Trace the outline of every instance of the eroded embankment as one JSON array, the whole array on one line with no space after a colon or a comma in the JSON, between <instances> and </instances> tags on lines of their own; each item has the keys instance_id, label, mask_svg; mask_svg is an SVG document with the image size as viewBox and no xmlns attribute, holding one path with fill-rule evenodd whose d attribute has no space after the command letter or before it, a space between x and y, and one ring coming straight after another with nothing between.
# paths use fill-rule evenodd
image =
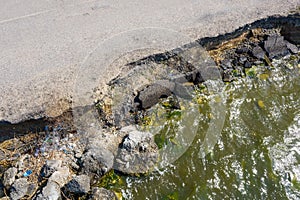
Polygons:
<instances>
[{"instance_id":1,"label":"eroded embankment","mask_svg":"<svg viewBox=\"0 0 300 200\"><path fill-rule=\"evenodd\" d=\"M76 133L76 129L72 125L72 115L65 115L59 118L51 120L51 124L46 120L28 122L18 125L3 125L2 134L9 133L8 138L13 133L25 133L27 127L37 127L31 133L21 137L15 137L1 143L2 185L4 193L13 199L78 198L94 199L106 197L112 199L117 198L121 191L117 189L118 184L123 185L119 174L139 175L151 172L162 160L160 150L169 144L178 146L176 127L170 123L166 126L174 128L173 132L166 134L162 132L152 136L148 126L153 126L159 121L160 125L170 119L180 121L183 115L184 105L182 99L199 105L206 101L205 95L209 95L204 82L208 79L203 73L208 73L211 79L221 79L227 83L246 78L259 78L266 81L275 67L273 61L285 58L284 66L299 68L299 61L300 21L298 15L284 17L272 17L249 24L231 33L214 38L208 38L200 39L195 43L167 52L150 56L124 66L119 75L108 84L109 92L99 96L93 109L98 112L102 127L100 132L98 127L82 134ZM199 44L205 47L209 52L203 51ZM137 129L133 125L138 125L146 129ZM257 102L259 107L264 107L263 102ZM115 193L108 190L113 187Z\"/></svg>"}]
</instances>

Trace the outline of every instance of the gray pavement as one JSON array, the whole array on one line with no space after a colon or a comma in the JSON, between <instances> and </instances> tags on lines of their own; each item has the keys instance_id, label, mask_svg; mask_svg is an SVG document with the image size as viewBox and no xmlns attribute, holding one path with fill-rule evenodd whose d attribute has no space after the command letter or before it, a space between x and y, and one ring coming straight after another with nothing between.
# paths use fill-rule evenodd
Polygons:
<instances>
[{"instance_id":1,"label":"gray pavement","mask_svg":"<svg viewBox=\"0 0 300 200\"><path fill-rule=\"evenodd\" d=\"M299 0L218 0L214 1L196 0L110 0L21 0L0 0L0 94L0 121L5 121L16 123L26 119L58 115L67 108L72 98L73 87L79 68L90 53L102 41L122 32L145 27L156 27L174 30L195 39L207 36L214 36L232 31L243 25L268 16L278 14L285 15L291 10L300 5ZM102 72L99 76L106 73Z\"/></svg>"}]
</instances>

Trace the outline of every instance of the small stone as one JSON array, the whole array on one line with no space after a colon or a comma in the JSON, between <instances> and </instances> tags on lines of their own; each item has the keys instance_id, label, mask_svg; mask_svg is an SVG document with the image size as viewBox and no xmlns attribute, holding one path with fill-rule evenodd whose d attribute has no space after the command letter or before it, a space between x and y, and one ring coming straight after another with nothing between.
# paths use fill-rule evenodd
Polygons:
<instances>
[{"instance_id":1,"label":"small stone","mask_svg":"<svg viewBox=\"0 0 300 200\"><path fill-rule=\"evenodd\" d=\"M49 177L56 171L60 168L62 164L62 160L47 160L45 165L43 166L42 171L42 176L47 177Z\"/></svg>"},{"instance_id":2,"label":"small stone","mask_svg":"<svg viewBox=\"0 0 300 200\"><path fill-rule=\"evenodd\" d=\"M225 72L224 70L223 79L224 82L229 82L233 81L234 77L233 79L232 73L232 70L226 70Z\"/></svg>"},{"instance_id":3,"label":"small stone","mask_svg":"<svg viewBox=\"0 0 300 200\"><path fill-rule=\"evenodd\" d=\"M265 51L259 46L255 46L252 51L252 55L257 58L260 59L264 59Z\"/></svg>"},{"instance_id":4,"label":"small stone","mask_svg":"<svg viewBox=\"0 0 300 200\"><path fill-rule=\"evenodd\" d=\"M3 179L3 184L6 189L9 189L11 185L12 185L15 180L15 178L17 174L18 170L16 169L18 168L12 167L10 168L4 172Z\"/></svg>"},{"instance_id":5,"label":"small stone","mask_svg":"<svg viewBox=\"0 0 300 200\"><path fill-rule=\"evenodd\" d=\"M247 61L247 57L245 56L241 56L239 60L239 62L243 64L244 63Z\"/></svg>"},{"instance_id":6,"label":"small stone","mask_svg":"<svg viewBox=\"0 0 300 200\"><path fill-rule=\"evenodd\" d=\"M61 194L60 185L59 187L58 183L52 181L48 181L47 185L43 188L42 193L38 194L38 196L34 199L39 200L46 200L44 199L51 200L60 200L61 198Z\"/></svg>"},{"instance_id":7,"label":"small stone","mask_svg":"<svg viewBox=\"0 0 300 200\"><path fill-rule=\"evenodd\" d=\"M244 67L247 68L251 68L252 66L252 64L248 61L247 60L244 64Z\"/></svg>"},{"instance_id":8,"label":"small stone","mask_svg":"<svg viewBox=\"0 0 300 200\"><path fill-rule=\"evenodd\" d=\"M65 166L66 167L59 168L58 171L56 171L50 176L48 180L49 182L52 181L58 183L60 187L63 187L68 181L68 177L69 179L70 173L69 168Z\"/></svg>"},{"instance_id":9,"label":"small stone","mask_svg":"<svg viewBox=\"0 0 300 200\"><path fill-rule=\"evenodd\" d=\"M299 50L297 46L286 41L287 48L291 51L290 52L295 54L298 53Z\"/></svg>"},{"instance_id":10,"label":"small stone","mask_svg":"<svg viewBox=\"0 0 300 200\"><path fill-rule=\"evenodd\" d=\"M10 191L10 196L12 200L16 200L20 199L29 193L28 192L28 191L30 184L28 183L26 178L19 178L21 179L17 179L12 185Z\"/></svg>"},{"instance_id":11,"label":"small stone","mask_svg":"<svg viewBox=\"0 0 300 200\"><path fill-rule=\"evenodd\" d=\"M84 194L89 192L90 190L90 180L89 176L85 175L79 175L74 178L68 183L65 186L66 190L67 190L72 193L77 194Z\"/></svg>"},{"instance_id":12,"label":"small stone","mask_svg":"<svg viewBox=\"0 0 300 200\"><path fill-rule=\"evenodd\" d=\"M104 188L102 188L94 187L92 190L92 195L90 199L91 200L117 200L117 197L114 192L111 191Z\"/></svg>"},{"instance_id":13,"label":"small stone","mask_svg":"<svg viewBox=\"0 0 300 200\"><path fill-rule=\"evenodd\" d=\"M228 59L225 59L221 61L221 65L222 69L226 70L227 69L232 69L233 68L232 65L232 60Z\"/></svg>"},{"instance_id":14,"label":"small stone","mask_svg":"<svg viewBox=\"0 0 300 200\"><path fill-rule=\"evenodd\" d=\"M82 153L80 152L75 154L75 158L80 159L82 157Z\"/></svg>"},{"instance_id":15,"label":"small stone","mask_svg":"<svg viewBox=\"0 0 300 200\"><path fill-rule=\"evenodd\" d=\"M274 58L280 56L284 56L288 54L289 53L287 47L286 43L283 36L273 35L274 36L269 36L265 42L264 40L264 47L268 54L270 58Z\"/></svg>"}]
</instances>

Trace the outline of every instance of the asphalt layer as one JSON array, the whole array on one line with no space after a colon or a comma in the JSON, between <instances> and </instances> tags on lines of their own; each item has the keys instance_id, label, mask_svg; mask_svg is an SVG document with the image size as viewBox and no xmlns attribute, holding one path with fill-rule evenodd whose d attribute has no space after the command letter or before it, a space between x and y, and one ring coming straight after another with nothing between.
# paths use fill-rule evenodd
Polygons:
<instances>
[{"instance_id":1,"label":"asphalt layer","mask_svg":"<svg viewBox=\"0 0 300 200\"><path fill-rule=\"evenodd\" d=\"M185 1L181 0L124 0L120 1L112 0L93 1L75 0L54 0L50 1L42 0L38 1L30 0L19 1L15 0L0 0L0 97L0 121L15 123L28 119L59 115L68 108L69 103L72 99L74 87L78 74L84 73L83 64L93 50L102 42L120 33L142 28L153 27L177 31L193 39L205 37L211 37L230 32L245 24L273 15L287 15L290 11L300 5L299 0L268 0L264 1L256 0L218 0L214 1L196 0ZM106 75L104 67L103 72L99 72L99 77Z\"/></svg>"}]
</instances>

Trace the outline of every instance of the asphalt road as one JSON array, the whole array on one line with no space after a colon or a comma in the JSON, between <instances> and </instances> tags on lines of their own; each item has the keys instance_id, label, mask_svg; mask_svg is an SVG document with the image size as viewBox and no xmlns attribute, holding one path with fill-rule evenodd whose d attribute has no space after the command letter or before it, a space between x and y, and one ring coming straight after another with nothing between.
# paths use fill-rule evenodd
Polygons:
<instances>
[{"instance_id":1,"label":"asphalt road","mask_svg":"<svg viewBox=\"0 0 300 200\"><path fill-rule=\"evenodd\" d=\"M21 0L0 0L0 92L1 96L0 103L0 121L5 121L16 123L26 119L58 115L67 108L69 102L72 98L74 82L78 73L82 73L82 65L92 51L96 48L99 43L122 32L147 27L157 27L177 31L188 36L193 39L221 34L232 31L243 25L268 16L278 14L285 15L292 9L300 5L299 0L218 0L214 1L196 0L109 0ZM98 75L105 74L105 70Z\"/></svg>"}]
</instances>

